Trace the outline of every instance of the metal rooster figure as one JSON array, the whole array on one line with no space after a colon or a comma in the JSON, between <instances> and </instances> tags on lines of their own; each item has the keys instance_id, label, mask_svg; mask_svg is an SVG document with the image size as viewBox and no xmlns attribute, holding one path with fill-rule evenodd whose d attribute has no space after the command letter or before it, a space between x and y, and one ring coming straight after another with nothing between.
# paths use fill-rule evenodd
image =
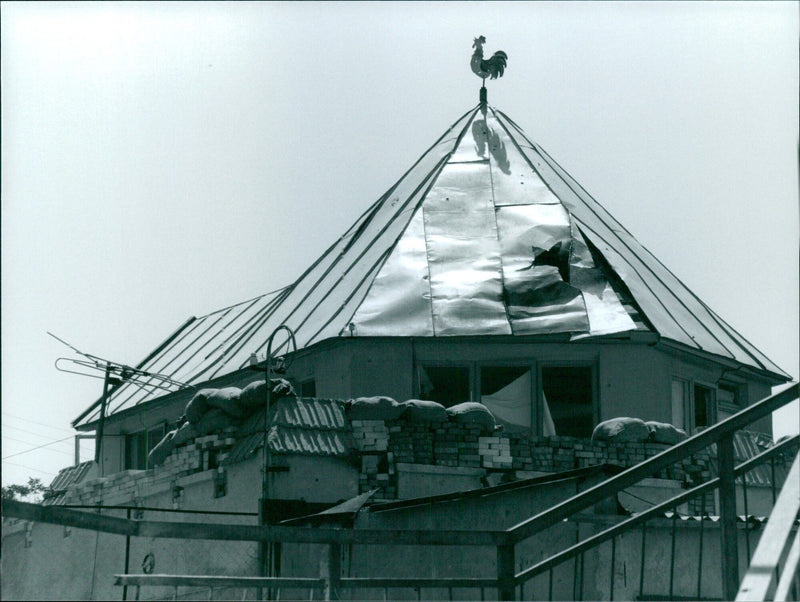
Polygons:
<instances>
[{"instance_id":1,"label":"metal rooster figure","mask_svg":"<svg viewBox=\"0 0 800 602\"><path fill-rule=\"evenodd\" d=\"M503 51L498 51L493 54L491 58L483 60L483 46L486 42L486 38L482 35L474 39L473 48L475 49L471 59L471 69L477 76L482 78L483 82L480 92L480 101L482 106L485 106L487 102L487 95L485 85L485 78L495 79L502 76L507 64L507 54Z\"/></svg>"}]
</instances>

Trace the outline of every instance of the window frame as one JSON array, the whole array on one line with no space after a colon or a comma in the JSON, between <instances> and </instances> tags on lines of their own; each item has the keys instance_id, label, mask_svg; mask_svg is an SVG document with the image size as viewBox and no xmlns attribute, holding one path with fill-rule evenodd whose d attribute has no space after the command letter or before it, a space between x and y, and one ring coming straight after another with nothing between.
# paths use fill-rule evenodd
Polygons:
<instances>
[{"instance_id":1,"label":"window frame","mask_svg":"<svg viewBox=\"0 0 800 602\"><path fill-rule=\"evenodd\" d=\"M599 369L597 360L551 360L541 360L537 362L535 387L536 397L535 403L538 410L536 420L536 430L534 435L540 437L544 436L543 414L544 402L543 376L542 371L547 368L556 368L560 367L569 368L589 368L591 372L590 376L591 394L592 420L593 428L600 422L599 401Z\"/></svg>"},{"instance_id":2,"label":"window frame","mask_svg":"<svg viewBox=\"0 0 800 602\"><path fill-rule=\"evenodd\" d=\"M542 385L542 369L554 367L576 368L589 368L591 372L590 381L592 397L591 401L592 423L596 426L600 420L599 393L599 363L597 358L578 360L522 357L518 358L454 360L416 360L414 364L414 379L412 391L415 397L420 398L420 382L418 368L439 367L458 368L467 368L469 372L470 401L481 402L481 372L482 368L529 367L531 374L531 415L530 436L543 437L543 407L544 399Z\"/></svg>"}]
</instances>

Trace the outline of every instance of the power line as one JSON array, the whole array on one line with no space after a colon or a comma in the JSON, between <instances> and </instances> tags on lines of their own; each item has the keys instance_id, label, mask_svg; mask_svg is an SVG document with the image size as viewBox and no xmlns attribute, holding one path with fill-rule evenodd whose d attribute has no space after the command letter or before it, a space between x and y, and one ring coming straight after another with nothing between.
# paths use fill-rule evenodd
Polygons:
<instances>
[{"instance_id":1,"label":"power line","mask_svg":"<svg viewBox=\"0 0 800 602\"><path fill-rule=\"evenodd\" d=\"M32 435L49 439L52 439L53 435L44 434L26 429L25 428L3 422L2 427L4 429L8 428L13 429Z\"/></svg>"},{"instance_id":2,"label":"power line","mask_svg":"<svg viewBox=\"0 0 800 602\"><path fill-rule=\"evenodd\" d=\"M2 458L3 461L9 458L24 454L56 443L73 439L73 436L70 436L63 439L37 446L21 452L18 452Z\"/></svg>"},{"instance_id":3,"label":"power line","mask_svg":"<svg viewBox=\"0 0 800 602\"><path fill-rule=\"evenodd\" d=\"M2 440L7 440L28 444L31 442L8 436L4 436ZM62 454L69 456L73 456L74 454L70 452L66 451L62 449L51 449L50 452L54 452ZM54 441L50 443L55 443ZM7 456L10 457L12 456Z\"/></svg>"},{"instance_id":4,"label":"power line","mask_svg":"<svg viewBox=\"0 0 800 602\"><path fill-rule=\"evenodd\" d=\"M11 418L20 420L47 427L49 428L66 432L73 432L69 429L66 429L62 427L59 427L44 423L17 416L4 412L3 411L2 415Z\"/></svg>"},{"instance_id":5,"label":"power line","mask_svg":"<svg viewBox=\"0 0 800 602\"><path fill-rule=\"evenodd\" d=\"M55 476L56 473L40 470L42 469L35 468L20 464L12 462L6 462L4 459L3 462L9 464L20 467L37 472L48 475L53 476Z\"/></svg>"}]
</instances>

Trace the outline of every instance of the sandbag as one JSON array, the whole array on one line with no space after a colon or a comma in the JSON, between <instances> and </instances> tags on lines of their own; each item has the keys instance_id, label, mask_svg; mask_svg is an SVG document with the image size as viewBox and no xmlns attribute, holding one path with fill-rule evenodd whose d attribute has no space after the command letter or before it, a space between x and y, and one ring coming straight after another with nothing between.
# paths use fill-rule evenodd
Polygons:
<instances>
[{"instance_id":1,"label":"sandbag","mask_svg":"<svg viewBox=\"0 0 800 602\"><path fill-rule=\"evenodd\" d=\"M687 435L685 431L667 423L663 423L655 421L649 421L645 423L649 430L650 434L650 439L655 442L672 445L676 444L686 439Z\"/></svg>"},{"instance_id":2,"label":"sandbag","mask_svg":"<svg viewBox=\"0 0 800 602\"><path fill-rule=\"evenodd\" d=\"M464 402L448 408L447 407L446 412L450 420L457 423L466 424L477 424L490 431L494 430L496 425L494 417L490 410L483 404L475 402Z\"/></svg>"},{"instance_id":3,"label":"sandbag","mask_svg":"<svg viewBox=\"0 0 800 602\"><path fill-rule=\"evenodd\" d=\"M168 457L175 447L174 438L176 431L174 430L166 434L164 438L151 450L148 456L148 465L151 467L162 465L167 457Z\"/></svg>"},{"instance_id":4,"label":"sandbag","mask_svg":"<svg viewBox=\"0 0 800 602\"><path fill-rule=\"evenodd\" d=\"M256 381L249 384L244 388L241 391L238 402L241 407L250 409L251 411L263 406L266 400L266 381Z\"/></svg>"},{"instance_id":5,"label":"sandbag","mask_svg":"<svg viewBox=\"0 0 800 602\"><path fill-rule=\"evenodd\" d=\"M206 412L198 423L194 425L198 436L202 436L208 434L221 430L225 428L238 425L239 421L222 410L218 408L212 408Z\"/></svg>"},{"instance_id":6,"label":"sandbag","mask_svg":"<svg viewBox=\"0 0 800 602\"><path fill-rule=\"evenodd\" d=\"M193 424L186 422L180 428L175 431L173 431L174 435L172 440L175 447L179 446L193 439L198 436L197 430Z\"/></svg>"},{"instance_id":7,"label":"sandbag","mask_svg":"<svg viewBox=\"0 0 800 602\"><path fill-rule=\"evenodd\" d=\"M650 436L650 431L644 421L638 418L622 417L607 420L600 423L594 428L591 439L593 440L617 442L638 442L647 441Z\"/></svg>"},{"instance_id":8,"label":"sandbag","mask_svg":"<svg viewBox=\"0 0 800 602\"><path fill-rule=\"evenodd\" d=\"M209 408L218 408L231 416L238 419L245 418L249 412L238 404L241 389L234 387L227 387L225 388L217 389L208 395L207 402Z\"/></svg>"},{"instance_id":9,"label":"sandbag","mask_svg":"<svg viewBox=\"0 0 800 602\"><path fill-rule=\"evenodd\" d=\"M434 401L412 399L399 404L404 410L404 416L408 419L412 421L443 422L448 420L448 415L444 405Z\"/></svg>"},{"instance_id":10,"label":"sandbag","mask_svg":"<svg viewBox=\"0 0 800 602\"><path fill-rule=\"evenodd\" d=\"M185 409L184 414L189 423L197 424L208 409L208 396L216 390L214 389L200 389L188 403Z\"/></svg>"},{"instance_id":11,"label":"sandbag","mask_svg":"<svg viewBox=\"0 0 800 602\"><path fill-rule=\"evenodd\" d=\"M383 396L376 396L372 397L365 397L349 400L346 405L346 411L347 415L350 420L390 420L397 418L403 413L404 409L397 401L392 398Z\"/></svg>"}]
</instances>

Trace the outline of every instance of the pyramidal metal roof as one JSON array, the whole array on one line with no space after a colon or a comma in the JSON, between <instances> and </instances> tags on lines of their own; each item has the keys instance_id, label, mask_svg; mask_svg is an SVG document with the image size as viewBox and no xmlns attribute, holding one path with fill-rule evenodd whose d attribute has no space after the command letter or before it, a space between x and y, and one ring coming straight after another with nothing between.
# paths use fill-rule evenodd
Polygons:
<instances>
[{"instance_id":1,"label":"pyramidal metal roof","mask_svg":"<svg viewBox=\"0 0 800 602\"><path fill-rule=\"evenodd\" d=\"M263 359L270 334L282 323L294 330L298 350L330 338L383 336L416 337L569 334L577 338L648 329L689 349L711 353L785 380L791 378L713 312L645 248L538 145L501 111L479 105L458 119L380 199L374 204L290 286L187 322L137 367L192 385L244 368L253 352ZM114 390L107 410L110 415L165 393L146 384L129 382ZM99 414L97 408L76 419L76 425L94 421Z\"/></svg>"}]
</instances>

